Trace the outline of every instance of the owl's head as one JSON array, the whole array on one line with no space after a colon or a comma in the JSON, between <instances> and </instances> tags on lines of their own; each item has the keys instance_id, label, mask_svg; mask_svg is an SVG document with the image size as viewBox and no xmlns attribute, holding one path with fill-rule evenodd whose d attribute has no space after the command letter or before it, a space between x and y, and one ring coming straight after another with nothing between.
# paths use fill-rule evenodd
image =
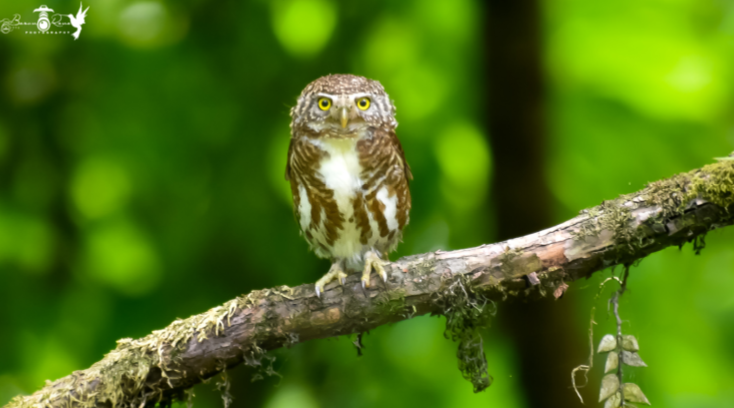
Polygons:
<instances>
[{"instance_id":1,"label":"owl's head","mask_svg":"<svg viewBox=\"0 0 734 408\"><path fill-rule=\"evenodd\" d=\"M395 107L381 84L377 81L358 76L347 74L335 74L322 77L310 83L302 92L298 99L297 105L291 109L291 128L295 129L299 127L306 126L317 135L325 137L348 137L363 133L359 132L371 126L393 128L398 127L395 118Z\"/></svg>"}]
</instances>

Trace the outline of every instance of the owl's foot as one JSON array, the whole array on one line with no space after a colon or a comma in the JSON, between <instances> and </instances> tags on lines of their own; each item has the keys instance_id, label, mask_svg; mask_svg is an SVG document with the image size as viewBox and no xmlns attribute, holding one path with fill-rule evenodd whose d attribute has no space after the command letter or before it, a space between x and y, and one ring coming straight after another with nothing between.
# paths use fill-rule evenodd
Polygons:
<instances>
[{"instance_id":1,"label":"owl's foot","mask_svg":"<svg viewBox=\"0 0 734 408\"><path fill-rule=\"evenodd\" d=\"M347 275L344 271L343 265L343 261L335 261L331 266L328 272L321 278L315 283L315 290L318 298L324 290L325 286L332 281L337 280L342 285L345 281Z\"/></svg>"},{"instance_id":2,"label":"owl's foot","mask_svg":"<svg viewBox=\"0 0 734 408\"><path fill-rule=\"evenodd\" d=\"M363 288L370 287L370 275L373 267L381 278L386 282L387 280L387 274L383 266L389 263L389 262L381 259L376 253L372 251L367 251L364 256L364 267L362 277L362 284Z\"/></svg>"}]
</instances>

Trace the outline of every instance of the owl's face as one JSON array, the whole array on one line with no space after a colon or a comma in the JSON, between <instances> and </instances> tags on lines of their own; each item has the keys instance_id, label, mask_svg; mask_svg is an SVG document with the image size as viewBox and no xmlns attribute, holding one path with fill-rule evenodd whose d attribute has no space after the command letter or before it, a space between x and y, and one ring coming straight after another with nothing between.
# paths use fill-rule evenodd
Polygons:
<instances>
[{"instance_id":1,"label":"owl's face","mask_svg":"<svg viewBox=\"0 0 734 408\"><path fill-rule=\"evenodd\" d=\"M395 128L397 124L395 117L395 108L381 84L377 81L358 76L343 74L323 76L309 84L302 92L295 107L291 109L291 128L303 126L310 128L315 134L321 137L332 137L343 138L363 134L361 131L371 126Z\"/></svg>"}]
</instances>

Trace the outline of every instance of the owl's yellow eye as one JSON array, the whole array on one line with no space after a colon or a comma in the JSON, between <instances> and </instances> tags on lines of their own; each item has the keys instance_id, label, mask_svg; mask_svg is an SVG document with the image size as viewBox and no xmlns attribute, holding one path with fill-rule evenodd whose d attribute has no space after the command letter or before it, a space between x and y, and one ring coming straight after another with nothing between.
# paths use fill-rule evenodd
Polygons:
<instances>
[{"instance_id":1,"label":"owl's yellow eye","mask_svg":"<svg viewBox=\"0 0 734 408\"><path fill-rule=\"evenodd\" d=\"M323 97L318 100L318 105L320 109L324 111L328 110L331 106L332 105L332 101L328 98Z\"/></svg>"},{"instance_id":2,"label":"owl's yellow eye","mask_svg":"<svg viewBox=\"0 0 734 408\"><path fill-rule=\"evenodd\" d=\"M356 103L359 109L364 111L368 109L370 105L370 99L366 97L364 97L357 100Z\"/></svg>"}]
</instances>

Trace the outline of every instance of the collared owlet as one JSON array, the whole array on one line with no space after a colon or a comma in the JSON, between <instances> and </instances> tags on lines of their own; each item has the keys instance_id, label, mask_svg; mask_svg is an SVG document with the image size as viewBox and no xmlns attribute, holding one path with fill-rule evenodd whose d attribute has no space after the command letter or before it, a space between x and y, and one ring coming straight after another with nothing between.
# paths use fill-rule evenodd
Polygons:
<instances>
[{"instance_id":1,"label":"collared owlet","mask_svg":"<svg viewBox=\"0 0 734 408\"><path fill-rule=\"evenodd\" d=\"M385 282L388 276L383 266L387 263L387 253L395 249L401 238L403 229L408 222L411 203L408 181L412 176L396 133L395 107L381 84L377 81L354 75L340 74L324 76L310 83L302 92L295 107L291 109L291 138L288 154L286 177L290 182L294 205L295 216L305 237L317 256L330 259L332 264L328 272L316 282L315 289L318 296L324 291L325 285L333 280L343 283L348 270L362 270L362 286L369 287L372 267Z\"/></svg>"}]
</instances>

